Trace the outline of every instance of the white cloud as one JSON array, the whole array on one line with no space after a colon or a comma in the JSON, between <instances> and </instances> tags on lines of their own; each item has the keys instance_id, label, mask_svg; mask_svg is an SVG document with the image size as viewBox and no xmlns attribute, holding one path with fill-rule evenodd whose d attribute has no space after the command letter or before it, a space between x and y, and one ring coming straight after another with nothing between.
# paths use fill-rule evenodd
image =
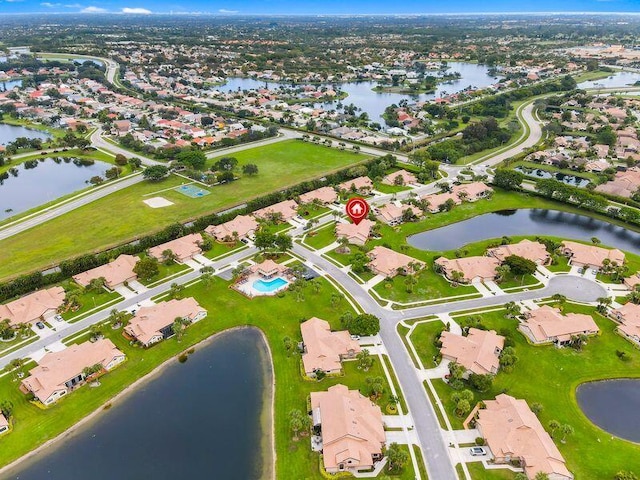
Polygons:
<instances>
[{"instance_id":1,"label":"white cloud","mask_svg":"<svg viewBox=\"0 0 640 480\"><path fill-rule=\"evenodd\" d=\"M58 3L43 2L44 3L40 3L40 5L49 8L53 8L61 6L61 5L62 4Z\"/></svg>"},{"instance_id":2,"label":"white cloud","mask_svg":"<svg viewBox=\"0 0 640 480\"><path fill-rule=\"evenodd\" d=\"M82 5L77 3L73 4L65 4L64 7L67 8L82 8Z\"/></svg>"},{"instance_id":3,"label":"white cloud","mask_svg":"<svg viewBox=\"0 0 640 480\"><path fill-rule=\"evenodd\" d=\"M11 3L17 3L25 1L23 0L6 0L6 2Z\"/></svg>"},{"instance_id":4,"label":"white cloud","mask_svg":"<svg viewBox=\"0 0 640 480\"><path fill-rule=\"evenodd\" d=\"M105 13L108 11L105 9L100 7L90 6L85 8L84 8L79 12L82 13Z\"/></svg>"},{"instance_id":5,"label":"white cloud","mask_svg":"<svg viewBox=\"0 0 640 480\"><path fill-rule=\"evenodd\" d=\"M144 8L141 8L137 7L133 8L126 7L122 9L122 13L129 14L149 14L153 13L149 10Z\"/></svg>"},{"instance_id":6,"label":"white cloud","mask_svg":"<svg viewBox=\"0 0 640 480\"><path fill-rule=\"evenodd\" d=\"M218 10L218 13L225 14L234 14L239 12L236 10L231 10L222 8Z\"/></svg>"}]
</instances>

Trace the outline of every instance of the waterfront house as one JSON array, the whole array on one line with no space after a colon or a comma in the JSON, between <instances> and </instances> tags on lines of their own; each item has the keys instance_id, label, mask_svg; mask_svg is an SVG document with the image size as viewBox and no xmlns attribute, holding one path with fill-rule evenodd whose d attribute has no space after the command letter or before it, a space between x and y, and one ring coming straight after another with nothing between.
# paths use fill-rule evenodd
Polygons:
<instances>
[{"instance_id":1,"label":"waterfront house","mask_svg":"<svg viewBox=\"0 0 640 480\"><path fill-rule=\"evenodd\" d=\"M0 320L8 319L12 327L27 323L31 324L40 321L48 320L56 314L59 307L63 305L65 297L65 290L61 287L57 286L37 291L0 306Z\"/></svg>"},{"instance_id":2,"label":"waterfront house","mask_svg":"<svg viewBox=\"0 0 640 480\"><path fill-rule=\"evenodd\" d=\"M442 332L440 339L442 343L441 352L442 358L448 360L458 363L467 369L465 376L467 376L471 373L480 374L496 374L499 369L499 357L504 347L504 337L492 330L488 331L470 328L467 336L457 335L447 331Z\"/></svg>"},{"instance_id":3,"label":"waterfront house","mask_svg":"<svg viewBox=\"0 0 640 480\"><path fill-rule=\"evenodd\" d=\"M335 190L332 187L326 186L300 195L299 198L300 204L307 204L316 201L320 203L325 205L330 204L338 200L338 196Z\"/></svg>"},{"instance_id":4,"label":"waterfront house","mask_svg":"<svg viewBox=\"0 0 640 480\"><path fill-rule=\"evenodd\" d=\"M344 182L338 185L338 190L343 191L355 193L362 195L366 195L370 194L373 189L373 183L369 177L362 176Z\"/></svg>"},{"instance_id":5,"label":"waterfront house","mask_svg":"<svg viewBox=\"0 0 640 480\"><path fill-rule=\"evenodd\" d=\"M81 344L74 344L61 351L46 353L40 360L37 366L29 371L30 375L21 381L21 389L24 393L31 392L43 405L50 405L77 387L83 384L87 377L85 369L100 366L103 371L109 371L125 360L125 355L108 339L102 339L95 342L85 342Z\"/></svg>"},{"instance_id":6,"label":"waterfront house","mask_svg":"<svg viewBox=\"0 0 640 480\"><path fill-rule=\"evenodd\" d=\"M368 265L371 271L377 275L382 275L386 277L393 277L400 273L404 275L412 274L424 267L424 262L382 246L375 246L368 254L370 261Z\"/></svg>"},{"instance_id":7,"label":"waterfront house","mask_svg":"<svg viewBox=\"0 0 640 480\"><path fill-rule=\"evenodd\" d=\"M234 219L219 225L213 225L209 226L205 229L205 233L213 237L219 242L231 242L236 240L240 240L253 237L258 228L258 224L254 218L244 215L237 215Z\"/></svg>"},{"instance_id":8,"label":"waterfront house","mask_svg":"<svg viewBox=\"0 0 640 480\"><path fill-rule=\"evenodd\" d=\"M565 461L549 434L545 431L540 421L528 406L525 400L515 398L505 394L500 394L493 400L484 401L485 408L479 409L475 408L465 422L466 426L477 414L476 426L491 452L496 464L509 464L515 462L520 464L528 478L532 479L540 472L547 474L549 479L558 480L573 480L573 476L566 466Z\"/></svg>"},{"instance_id":9,"label":"waterfront house","mask_svg":"<svg viewBox=\"0 0 640 480\"><path fill-rule=\"evenodd\" d=\"M514 255L533 261L538 265L545 265L549 263L551 259L551 257L544 244L536 241L531 241L527 239L525 239L515 244L503 245L493 248L487 250L488 255L497 258L501 263L505 261L507 257Z\"/></svg>"},{"instance_id":10,"label":"waterfront house","mask_svg":"<svg viewBox=\"0 0 640 480\"><path fill-rule=\"evenodd\" d=\"M256 219L263 220L270 220L277 217L282 221L285 222L289 221L297 215L298 204L293 200L286 200L275 204L255 211L253 215Z\"/></svg>"},{"instance_id":11,"label":"waterfront house","mask_svg":"<svg viewBox=\"0 0 640 480\"><path fill-rule=\"evenodd\" d=\"M625 258L625 254L621 251L617 249L608 249L592 245L588 245L571 241L562 241L562 251L569 259L569 264L581 267L592 268L598 270L608 263L612 265L623 265Z\"/></svg>"},{"instance_id":12,"label":"waterfront house","mask_svg":"<svg viewBox=\"0 0 640 480\"><path fill-rule=\"evenodd\" d=\"M144 347L148 347L174 335L173 326L174 321L179 318L188 323L193 323L207 316L207 311L199 305L195 299L190 297L183 299L175 299L165 302L161 302L155 305L138 309L135 315L124 329L125 334L134 339Z\"/></svg>"},{"instance_id":13,"label":"waterfront house","mask_svg":"<svg viewBox=\"0 0 640 480\"><path fill-rule=\"evenodd\" d=\"M399 206L394 203L387 203L387 204L374 208L374 212L379 220L391 226L396 226L401 224L404 220L403 213L408 210L415 216L419 218L423 215L422 211L416 207L411 205L401 205Z\"/></svg>"},{"instance_id":14,"label":"waterfront house","mask_svg":"<svg viewBox=\"0 0 640 480\"><path fill-rule=\"evenodd\" d=\"M74 281L83 287L87 287L92 279L104 278L106 287L111 290L120 287L126 282L130 282L137 279L137 275L132 270L140 258L130 255L122 254L110 263L103 265L79 274L73 276Z\"/></svg>"},{"instance_id":15,"label":"waterfront house","mask_svg":"<svg viewBox=\"0 0 640 480\"><path fill-rule=\"evenodd\" d=\"M553 343L557 346L561 346L570 343L572 337L580 335L596 335L599 331L598 326L590 315L571 313L563 315L559 309L551 307L546 304L538 308L525 313L525 321L520 324L519 329L526 335L528 339L537 344L549 343Z\"/></svg>"},{"instance_id":16,"label":"waterfront house","mask_svg":"<svg viewBox=\"0 0 640 480\"><path fill-rule=\"evenodd\" d=\"M187 235L148 249L148 252L150 256L160 261L163 261L163 252L169 250L174 254L178 263L183 263L188 260L192 260L197 255L202 253L201 245L202 241L202 236L198 233Z\"/></svg>"},{"instance_id":17,"label":"waterfront house","mask_svg":"<svg viewBox=\"0 0 640 480\"><path fill-rule=\"evenodd\" d=\"M367 219L362 219L359 224L351 223L337 223L335 230L337 239L343 238L347 239L348 243L361 246L364 245L371 235L371 229L376 223Z\"/></svg>"},{"instance_id":18,"label":"waterfront house","mask_svg":"<svg viewBox=\"0 0 640 480\"><path fill-rule=\"evenodd\" d=\"M403 169L389 174L382 179L381 183L388 185L413 185L417 183L416 175ZM396 180L400 176L401 181Z\"/></svg>"},{"instance_id":19,"label":"waterfront house","mask_svg":"<svg viewBox=\"0 0 640 480\"><path fill-rule=\"evenodd\" d=\"M303 349L302 360L306 376L315 376L315 371L322 371L328 374L341 372L341 361L345 359L353 359L361 350L358 342L350 337L349 331L341 331L331 332L329 322L313 317L300 325L303 342Z\"/></svg>"},{"instance_id":20,"label":"waterfront house","mask_svg":"<svg viewBox=\"0 0 640 480\"><path fill-rule=\"evenodd\" d=\"M380 408L356 390L350 390L344 385L338 384L331 387L325 392L314 392L310 393L313 423L314 429L321 429L324 468L329 473L336 473L342 471L351 471L370 470L383 456L382 448L386 440L382 416Z\"/></svg>"},{"instance_id":21,"label":"waterfront house","mask_svg":"<svg viewBox=\"0 0 640 480\"><path fill-rule=\"evenodd\" d=\"M496 269L500 266L501 262L497 259L493 257L482 256L464 257L463 258L449 259L442 257L435 260L436 267L441 270L447 279L454 280L454 272L460 272L461 276L458 282L463 283L475 283L494 280L497 274Z\"/></svg>"},{"instance_id":22,"label":"waterfront house","mask_svg":"<svg viewBox=\"0 0 640 480\"><path fill-rule=\"evenodd\" d=\"M438 194L432 194L421 197L429 203L429 212L436 213L440 211L441 206L445 204L448 200L452 200L455 205L460 205L463 201L474 202L480 199L487 198L493 193L493 189L482 182L473 182L468 184L454 185L449 192L445 192Z\"/></svg>"}]
</instances>

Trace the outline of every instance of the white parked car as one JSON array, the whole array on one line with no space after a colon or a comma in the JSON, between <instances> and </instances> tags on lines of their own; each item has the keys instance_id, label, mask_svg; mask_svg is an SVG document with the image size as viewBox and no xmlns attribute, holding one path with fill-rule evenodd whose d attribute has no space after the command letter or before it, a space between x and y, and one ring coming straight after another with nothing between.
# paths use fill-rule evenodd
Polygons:
<instances>
[{"instance_id":1,"label":"white parked car","mask_svg":"<svg viewBox=\"0 0 640 480\"><path fill-rule=\"evenodd\" d=\"M484 456L488 453L487 452L483 447L475 446L477 447L471 447L470 450L470 454L473 456Z\"/></svg>"}]
</instances>

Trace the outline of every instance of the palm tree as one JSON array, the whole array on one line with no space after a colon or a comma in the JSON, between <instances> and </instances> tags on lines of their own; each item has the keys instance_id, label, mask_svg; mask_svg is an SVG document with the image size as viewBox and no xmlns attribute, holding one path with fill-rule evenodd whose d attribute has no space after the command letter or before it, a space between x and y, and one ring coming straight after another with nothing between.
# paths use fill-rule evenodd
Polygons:
<instances>
[{"instance_id":1,"label":"palm tree","mask_svg":"<svg viewBox=\"0 0 640 480\"><path fill-rule=\"evenodd\" d=\"M454 286L458 286L460 282L464 279L464 274L459 271L455 270L451 272L451 277L452 285Z\"/></svg>"},{"instance_id":2,"label":"palm tree","mask_svg":"<svg viewBox=\"0 0 640 480\"><path fill-rule=\"evenodd\" d=\"M556 420L551 420L550 422L549 420L548 426L551 432L551 436L553 437L556 430L560 428L561 424Z\"/></svg>"},{"instance_id":3,"label":"palm tree","mask_svg":"<svg viewBox=\"0 0 640 480\"><path fill-rule=\"evenodd\" d=\"M337 309L340 304L342 301L343 297L341 294L337 293L332 293L330 300L330 305L331 303L332 308Z\"/></svg>"},{"instance_id":4,"label":"palm tree","mask_svg":"<svg viewBox=\"0 0 640 480\"><path fill-rule=\"evenodd\" d=\"M598 312L602 313L602 314L606 313L607 309L607 307L611 306L612 302L612 298L610 297L601 297L597 299L598 303L597 308Z\"/></svg>"},{"instance_id":5,"label":"palm tree","mask_svg":"<svg viewBox=\"0 0 640 480\"><path fill-rule=\"evenodd\" d=\"M565 424L561 425L560 430L563 436L561 440L561 443L566 443L566 438L568 435L572 435L574 432L574 430L572 426L568 424Z\"/></svg>"},{"instance_id":6,"label":"palm tree","mask_svg":"<svg viewBox=\"0 0 640 480\"><path fill-rule=\"evenodd\" d=\"M182 337L183 336L185 327L183 318L177 316L172 324L172 330L175 335L178 342L180 342Z\"/></svg>"},{"instance_id":7,"label":"palm tree","mask_svg":"<svg viewBox=\"0 0 640 480\"><path fill-rule=\"evenodd\" d=\"M322 285L318 280L314 279L308 282L308 283L312 288L314 292L314 293L318 294L321 290L322 289Z\"/></svg>"}]
</instances>

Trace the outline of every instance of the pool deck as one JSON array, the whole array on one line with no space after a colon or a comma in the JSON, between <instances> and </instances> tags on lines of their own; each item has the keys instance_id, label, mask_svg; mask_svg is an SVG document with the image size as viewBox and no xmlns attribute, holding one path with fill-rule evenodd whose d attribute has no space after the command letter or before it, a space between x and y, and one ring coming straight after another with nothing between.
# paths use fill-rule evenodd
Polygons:
<instances>
[{"instance_id":1,"label":"pool deck","mask_svg":"<svg viewBox=\"0 0 640 480\"><path fill-rule=\"evenodd\" d=\"M272 296L288 288L290 281L285 276L279 275L269 279L265 279L261 275L256 273L245 277L237 282L232 287L237 291L250 298L261 296ZM254 287L254 283L258 281L269 282L276 281L274 280L281 279L285 281L285 284L271 291L260 291Z\"/></svg>"}]
</instances>

